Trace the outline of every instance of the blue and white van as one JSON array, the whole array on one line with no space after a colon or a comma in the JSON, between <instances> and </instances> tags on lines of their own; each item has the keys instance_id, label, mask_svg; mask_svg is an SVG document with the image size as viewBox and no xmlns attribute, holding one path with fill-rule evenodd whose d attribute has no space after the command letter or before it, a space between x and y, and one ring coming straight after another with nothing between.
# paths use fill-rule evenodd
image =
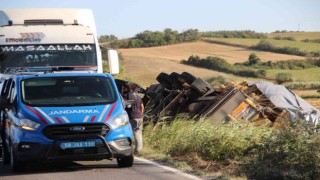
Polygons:
<instances>
[{"instance_id":1,"label":"blue and white van","mask_svg":"<svg viewBox=\"0 0 320 180\"><path fill-rule=\"evenodd\" d=\"M112 75L101 73L72 72L74 73L61 72L41 73L32 73L29 75L15 75L9 76L4 80L0 100L0 106L3 111L2 124L4 131L2 136L3 144L3 162L11 165L13 171L23 171L29 161L41 161L45 162L52 161L98 160L116 158L119 167L130 167L133 163L133 134L126 111Z\"/></svg>"}]
</instances>

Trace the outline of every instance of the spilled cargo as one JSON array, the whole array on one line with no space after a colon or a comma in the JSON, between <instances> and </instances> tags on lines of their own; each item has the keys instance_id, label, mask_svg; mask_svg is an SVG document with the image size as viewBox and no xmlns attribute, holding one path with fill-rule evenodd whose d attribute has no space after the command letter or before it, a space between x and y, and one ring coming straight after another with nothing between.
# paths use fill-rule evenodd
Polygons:
<instances>
[{"instance_id":1,"label":"spilled cargo","mask_svg":"<svg viewBox=\"0 0 320 180\"><path fill-rule=\"evenodd\" d=\"M320 123L320 111L311 105L294 93L283 86L274 84L270 82L253 82L231 83L222 86L218 89L213 88L208 82L187 72L179 73L174 72L170 74L165 73L161 73L155 78L160 84L152 84L144 90L141 86L138 91L144 96L143 100L146 108L145 113L145 118L146 122L157 122L160 118L169 121L173 120L177 117L184 117L196 119L205 118L214 124L235 121L246 124L251 123L257 125L266 125L277 128L291 121L293 122L297 120L303 119L311 123L316 124ZM122 84L127 83L118 79L118 87Z\"/></svg>"}]
</instances>

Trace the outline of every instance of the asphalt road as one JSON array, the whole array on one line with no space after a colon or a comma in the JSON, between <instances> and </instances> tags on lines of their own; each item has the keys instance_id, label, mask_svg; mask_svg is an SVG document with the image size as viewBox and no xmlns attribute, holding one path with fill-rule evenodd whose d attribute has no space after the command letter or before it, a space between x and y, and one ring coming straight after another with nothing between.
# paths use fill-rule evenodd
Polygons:
<instances>
[{"instance_id":1,"label":"asphalt road","mask_svg":"<svg viewBox=\"0 0 320 180\"><path fill-rule=\"evenodd\" d=\"M127 168L118 168L116 160L110 161L111 160L93 161L80 161L68 163L59 163L55 164L51 163L40 164L40 163L29 164L25 173L12 173L9 165L3 165L1 157L0 159L0 179L3 180L64 180L72 179L79 180L98 180L102 179L105 180L109 179L122 180L136 180L134 179L143 180L177 180L200 179L195 176L187 174L177 170L140 158L135 158L133 167Z\"/></svg>"}]
</instances>

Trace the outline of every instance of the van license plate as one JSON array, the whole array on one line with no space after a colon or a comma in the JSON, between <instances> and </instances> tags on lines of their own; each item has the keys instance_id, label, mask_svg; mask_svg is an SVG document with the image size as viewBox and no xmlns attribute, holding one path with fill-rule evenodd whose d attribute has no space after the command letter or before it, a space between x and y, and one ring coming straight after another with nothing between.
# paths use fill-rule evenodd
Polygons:
<instances>
[{"instance_id":1,"label":"van license plate","mask_svg":"<svg viewBox=\"0 0 320 180\"><path fill-rule=\"evenodd\" d=\"M95 147L95 141L84 141L80 142L64 142L60 144L61 149L69 149L80 148Z\"/></svg>"}]
</instances>

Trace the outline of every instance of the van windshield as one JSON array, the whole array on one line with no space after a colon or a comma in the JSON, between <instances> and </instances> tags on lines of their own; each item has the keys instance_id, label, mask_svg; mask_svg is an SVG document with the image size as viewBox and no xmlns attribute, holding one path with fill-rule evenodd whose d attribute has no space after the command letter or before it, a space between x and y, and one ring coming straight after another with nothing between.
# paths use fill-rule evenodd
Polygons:
<instances>
[{"instance_id":1,"label":"van windshield","mask_svg":"<svg viewBox=\"0 0 320 180\"><path fill-rule=\"evenodd\" d=\"M90 44L59 44L33 45L28 44L24 45L10 45L0 46L0 73L9 73L18 69L24 68L26 69L36 67L61 66L97 66L96 49L94 45Z\"/></svg>"},{"instance_id":2,"label":"van windshield","mask_svg":"<svg viewBox=\"0 0 320 180\"><path fill-rule=\"evenodd\" d=\"M96 76L89 76L91 77L83 76L84 77L46 77L26 79L21 82L21 87L22 101L26 104L32 106L81 106L113 103L116 99L116 95L115 90L110 79L106 77Z\"/></svg>"}]
</instances>

